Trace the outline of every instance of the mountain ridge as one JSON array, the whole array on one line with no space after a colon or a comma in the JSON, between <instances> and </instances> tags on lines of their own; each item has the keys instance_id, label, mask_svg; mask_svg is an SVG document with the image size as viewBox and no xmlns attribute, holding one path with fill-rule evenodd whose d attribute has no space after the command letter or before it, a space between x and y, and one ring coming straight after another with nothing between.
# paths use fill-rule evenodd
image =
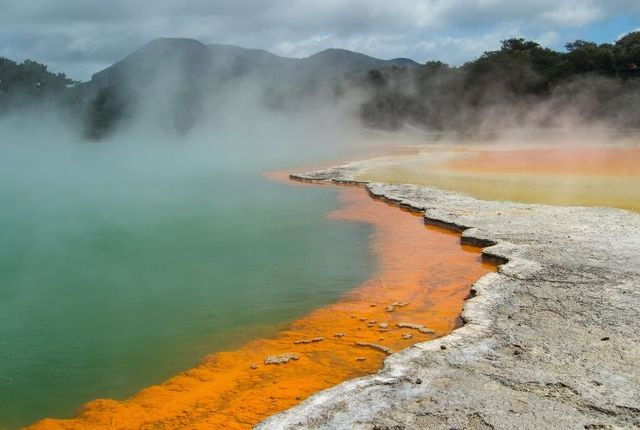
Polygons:
<instances>
[{"instance_id":1,"label":"mountain ridge","mask_svg":"<svg viewBox=\"0 0 640 430\"><path fill-rule=\"evenodd\" d=\"M128 73L133 80L133 84L142 84L157 73L161 69L174 69L193 78L220 77L224 78L264 71L275 76L286 75L300 77L306 76L311 79L336 77L344 73L377 69L391 66L406 67L419 67L419 63L407 58L381 59L357 52L336 48L330 48L302 58L296 58L281 56L263 49L246 48L228 44L206 44L195 39L183 38L156 38L113 64L94 74L87 84L107 85L125 78Z\"/></svg>"}]
</instances>

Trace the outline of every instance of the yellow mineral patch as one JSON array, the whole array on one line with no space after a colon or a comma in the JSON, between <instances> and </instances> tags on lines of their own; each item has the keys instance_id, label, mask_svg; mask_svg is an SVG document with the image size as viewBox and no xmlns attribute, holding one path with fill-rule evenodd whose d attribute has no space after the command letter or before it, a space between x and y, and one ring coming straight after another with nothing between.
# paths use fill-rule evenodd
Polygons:
<instances>
[{"instance_id":1,"label":"yellow mineral patch","mask_svg":"<svg viewBox=\"0 0 640 430\"><path fill-rule=\"evenodd\" d=\"M633 210L640 210L640 147L636 145L617 146L591 145L554 145L531 147L527 145L493 146L482 145L474 146L455 145L449 146L435 146L414 156L390 157L383 163L375 163L361 172L356 179L379 182L425 185L456 191L486 200L506 200L530 203L616 207Z\"/></svg>"}]
</instances>

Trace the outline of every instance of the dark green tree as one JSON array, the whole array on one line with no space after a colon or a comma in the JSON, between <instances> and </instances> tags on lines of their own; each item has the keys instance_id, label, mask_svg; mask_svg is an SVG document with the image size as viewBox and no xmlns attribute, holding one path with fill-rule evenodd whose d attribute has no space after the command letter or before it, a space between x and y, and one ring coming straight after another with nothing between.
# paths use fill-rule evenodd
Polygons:
<instances>
[{"instance_id":1,"label":"dark green tree","mask_svg":"<svg viewBox=\"0 0 640 430\"><path fill-rule=\"evenodd\" d=\"M98 91L88 108L86 123L85 127L86 133L89 137L98 139L107 136L123 118L126 112L126 104L124 98L116 86L111 85L100 89Z\"/></svg>"},{"instance_id":2,"label":"dark green tree","mask_svg":"<svg viewBox=\"0 0 640 430\"><path fill-rule=\"evenodd\" d=\"M577 40L564 45L568 52L565 56L566 61L570 67L570 72L574 74L593 73L608 75L614 75L616 68L616 59L614 53L613 46L609 44L605 44L599 45L595 43L581 40Z\"/></svg>"},{"instance_id":3,"label":"dark green tree","mask_svg":"<svg viewBox=\"0 0 640 430\"><path fill-rule=\"evenodd\" d=\"M640 68L640 31L636 31L628 34L616 41L612 51L615 53L617 67L622 68L627 68L633 64Z\"/></svg>"}]
</instances>

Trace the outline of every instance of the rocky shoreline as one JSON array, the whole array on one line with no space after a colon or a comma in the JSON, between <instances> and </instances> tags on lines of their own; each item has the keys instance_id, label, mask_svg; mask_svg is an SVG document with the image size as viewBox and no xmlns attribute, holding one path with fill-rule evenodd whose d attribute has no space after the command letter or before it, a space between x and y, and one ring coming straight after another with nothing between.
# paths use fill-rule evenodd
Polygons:
<instances>
[{"instance_id":1,"label":"rocky shoreline","mask_svg":"<svg viewBox=\"0 0 640 430\"><path fill-rule=\"evenodd\" d=\"M301 404L260 423L257 429L455 429L570 428L603 429L640 428L640 214L618 209L524 204L481 200L425 186L364 183L371 195L425 213L425 222L461 232L461 241L483 246L483 256L501 264L497 273L487 274L475 283L463 311L464 326L443 338L419 344L389 356L379 374L360 378L313 395ZM368 162L364 160L317 172L292 175L292 179L352 184Z\"/></svg>"}]
</instances>

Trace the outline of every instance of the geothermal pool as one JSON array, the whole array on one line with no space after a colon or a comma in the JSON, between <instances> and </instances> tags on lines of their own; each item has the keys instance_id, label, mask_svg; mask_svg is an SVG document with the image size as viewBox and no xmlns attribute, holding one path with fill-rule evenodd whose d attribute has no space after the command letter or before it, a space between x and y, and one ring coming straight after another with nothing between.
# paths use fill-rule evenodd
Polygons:
<instances>
[{"instance_id":1,"label":"geothermal pool","mask_svg":"<svg viewBox=\"0 0 640 430\"><path fill-rule=\"evenodd\" d=\"M136 426L145 421L176 428L185 424L248 428L261 419L298 402L314 392L359 375L377 371L385 355L382 351L355 345L356 341L378 343L394 350L447 333L458 324L458 316L471 284L493 267L481 264L479 250L460 246L458 236L424 226L421 217L370 198L363 189L286 183L265 179L262 174L274 160L246 165L180 146L78 145L18 147L0 146L0 226L0 427L13 429L47 418L70 418L84 410L76 421L40 421L41 428ZM299 354L299 360L283 366L264 366L264 357L288 352ZM395 326L399 322L426 325L435 332L427 334ZM326 340L305 345L294 341L322 337ZM384 309L395 302L404 304L391 314Z\"/></svg>"},{"instance_id":2,"label":"geothermal pool","mask_svg":"<svg viewBox=\"0 0 640 430\"><path fill-rule=\"evenodd\" d=\"M390 157L387 161L368 167L357 179L379 182L429 185L466 194L486 200L506 200L528 203L539 203L559 205L604 206L640 211L640 138L633 138L622 144L565 144L554 142L550 144L536 143L498 144L492 145L467 143L414 146L415 153L408 156Z\"/></svg>"},{"instance_id":3,"label":"geothermal pool","mask_svg":"<svg viewBox=\"0 0 640 430\"><path fill-rule=\"evenodd\" d=\"M365 223L373 227L370 246L377 263L369 279L330 304L319 308L293 321L277 333L250 341L238 348L211 354L197 366L162 383L145 389L125 401L96 400L86 405L74 420L45 420L35 424L34 429L139 428L146 426L168 428L209 428L248 429L266 417L302 401L308 396L345 380L377 371L388 352L401 350L415 343L443 336L459 325L459 315L472 283L485 273L494 270L494 265L481 262L480 249L461 245L457 234L425 225L421 216L371 198L362 187L341 187L339 197L342 207L328 214L332 221ZM269 357L285 360L280 364L268 364Z\"/></svg>"},{"instance_id":4,"label":"geothermal pool","mask_svg":"<svg viewBox=\"0 0 640 430\"><path fill-rule=\"evenodd\" d=\"M0 146L0 226L0 428L17 428L44 418L72 418L87 401L76 420L42 420L39 428L103 428L153 423L167 427L224 425L230 428L248 428L262 419L342 380L377 371L385 355L381 350L354 343L374 343L394 351L448 333L459 323L458 316L471 284L494 267L482 264L478 249L459 246L459 236L423 225L421 217L369 197L362 188L301 184L263 178L263 172L278 165L273 159L246 164L179 146L138 148L96 145L70 145L51 151L49 147L20 148ZM433 146L403 150L366 170L360 179L435 185L486 198L566 204L606 205L638 210L640 152L636 146L583 147L581 152L538 146ZM266 356L293 353L299 358L281 366L264 366ZM398 322L423 325L435 331L431 334L397 326ZM392 303L404 304L387 312Z\"/></svg>"},{"instance_id":5,"label":"geothermal pool","mask_svg":"<svg viewBox=\"0 0 640 430\"><path fill-rule=\"evenodd\" d=\"M38 155L38 151L10 151L5 146L0 169L0 385L0 428L17 428L45 417L69 417L84 403L99 397L122 399L151 384L158 383L198 363L209 352L236 348L251 339L272 335L289 322L314 309L336 301L340 295L363 282L376 266L368 247L370 225L326 219L326 212L339 208L336 189L290 187L263 179L259 169L238 169L207 163L200 166L191 158L182 160L177 150L154 159L154 153L123 148L121 153L97 145Z\"/></svg>"}]
</instances>

